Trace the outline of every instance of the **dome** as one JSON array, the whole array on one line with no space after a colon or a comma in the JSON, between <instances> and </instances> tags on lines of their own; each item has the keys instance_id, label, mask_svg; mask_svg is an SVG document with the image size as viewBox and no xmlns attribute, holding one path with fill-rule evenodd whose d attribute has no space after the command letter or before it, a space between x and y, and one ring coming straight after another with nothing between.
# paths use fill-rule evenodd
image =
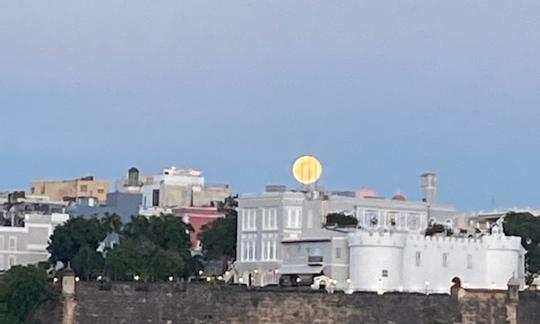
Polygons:
<instances>
[{"instance_id":1,"label":"dome","mask_svg":"<svg viewBox=\"0 0 540 324\"><path fill-rule=\"evenodd\" d=\"M392 198L392 200L405 201L407 200L405 196L403 195L404 194L399 193L395 194Z\"/></svg>"},{"instance_id":2,"label":"dome","mask_svg":"<svg viewBox=\"0 0 540 324\"><path fill-rule=\"evenodd\" d=\"M375 190L367 188L362 188L357 190L356 190L355 194L357 198L378 197L380 197L380 196Z\"/></svg>"}]
</instances>

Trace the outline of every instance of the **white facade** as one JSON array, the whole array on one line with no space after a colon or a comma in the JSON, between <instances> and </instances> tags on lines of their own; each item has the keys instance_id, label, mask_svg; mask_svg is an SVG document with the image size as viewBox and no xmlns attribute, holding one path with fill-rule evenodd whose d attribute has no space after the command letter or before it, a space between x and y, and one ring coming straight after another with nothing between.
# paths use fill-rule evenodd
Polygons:
<instances>
[{"instance_id":1,"label":"white facade","mask_svg":"<svg viewBox=\"0 0 540 324\"><path fill-rule=\"evenodd\" d=\"M468 288L505 289L508 281L513 275L524 282L524 250L519 237L507 237L502 234L487 235L481 234L455 236L446 236L442 233L426 237L425 231L431 221L436 221L452 228L455 218L462 215L453 208L419 201L409 201L375 198L364 198L296 192L291 191L241 195L239 199L237 260L234 267L235 282L262 286L279 283L280 277L288 276L296 281L299 275L305 281L322 273L336 280L336 288L347 292L360 291L384 292L388 291L429 292L448 293L454 277L459 278L463 286ZM323 226L327 214L337 212L345 213L358 218L358 228L344 232L329 230Z\"/></svg>"},{"instance_id":2,"label":"white facade","mask_svg":"<svg viewBox=\"0 0 540 324\"><path fill-rule=\"evenodd\" d=\"M64 213L54 213L49 215L37 214L24 214L24 226L19 227L15 226L0 226L0 270L7 270L13 266L33 264L43 261L47 261L49 256L47 249L49 237L51 236L56 226L65 222L69 219L69 215Z\"/></svg>"},{"instance_id":3,"label":"white facade","mask_svg":"<svg viewBox=\"0 0 540 324\"><path fill-rule=\"evenodd\" d=\"M507 282L513 275L523 282L524 272L524 251L519 237L508 237L503 234L487 235L477 239L459 237L431 236L394 232L372 232L362 230L349 234L350 260L350 291L373 291L380 292L395 291L448 293L453 278L458 277L465 288L506 289Z\"/></svg>"}]
</instances>

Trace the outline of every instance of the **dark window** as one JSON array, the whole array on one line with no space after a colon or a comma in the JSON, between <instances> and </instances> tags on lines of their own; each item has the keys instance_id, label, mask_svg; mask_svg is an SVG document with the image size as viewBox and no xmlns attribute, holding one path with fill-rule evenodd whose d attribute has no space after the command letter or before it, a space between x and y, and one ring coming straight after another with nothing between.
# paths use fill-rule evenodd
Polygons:
<instances>
[{"instance_id":1,"label":"dark window","mask_svg":"<svg viewBox=\"0 0 540 324\"><path fill-rule=\"evenodd\" d=\"M382 277L388 277L388 270L382 270Z\"/></svg>"},{"instance_id":2,"label":"dark window","mask_svg":"<svg viewBox=\"0 0 540 324\"><path fill-rule=\"evenodd\" d=\"M154 189L152 193L152 206L159 206L159 189Z\"/></svg>"},{"instance_id":3,"label":"dark window","mask_svg":"<svg viewBox=\"0 0 540 324\"><path fill-rule=\"evenodd\" d=\"M80 187L80 191L83 192L87 192L88 190L88 186L86 185L81 185Z\"/></svg>"},{"instance_id":4,"label":"dark window","mask_svg":"<svg viewBox=\"0 0 540 324\"><path fill-rule=\"evenodd\" d=\"M97 191L99 194L103 194L104 193L104 189L97 189Z\"/></svg>"}]
</instances>

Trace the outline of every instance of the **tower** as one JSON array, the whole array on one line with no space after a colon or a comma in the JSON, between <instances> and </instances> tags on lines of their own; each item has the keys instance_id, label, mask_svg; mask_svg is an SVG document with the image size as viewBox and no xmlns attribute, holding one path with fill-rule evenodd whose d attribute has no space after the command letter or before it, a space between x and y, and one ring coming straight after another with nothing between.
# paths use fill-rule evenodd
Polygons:
<instances>
[{"instance_id":1,"label":"tower","mask_svg":"<svg viewBox=\"0 0 540 324\"><path fill-rule=\"evenodd\" d=\"M437 177L436 173L432 172L426 172L421 175L421 184L422 196L422 200L430 205L434 204L436 202L437 182Z\"/></svg>"}]
</instances>

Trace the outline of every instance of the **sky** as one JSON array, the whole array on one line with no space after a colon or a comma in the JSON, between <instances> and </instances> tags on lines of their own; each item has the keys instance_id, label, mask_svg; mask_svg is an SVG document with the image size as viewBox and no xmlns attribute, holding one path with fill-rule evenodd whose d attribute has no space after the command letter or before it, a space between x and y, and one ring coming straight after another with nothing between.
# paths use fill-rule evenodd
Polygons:
<instances>
[{"instance_id":1,"label":"sky","mask_svg":"<svg viewBox=\"0 0 540 324\"><path fill-rule=\"evenodd\" d=\"M28 189L31 180L72 178L87 175L113 180L125 174L130 166L137 166L143 174L155 174L168 165L202 170L210 183L230 183L235 192L259 192L268 184L284 184L296 187L290 168L295 158L306 153L320 158L324 169L320 184L328 189L351 190L367 186L388 197L400 190L411 199L420 199L419 175L427 170L439 173L439 201L467 211L518 206L540 207L540 2L491 0L419 1L273 1L269 0L161 1L0 1L0 190Z\"/></svg>"}]
</instances>

